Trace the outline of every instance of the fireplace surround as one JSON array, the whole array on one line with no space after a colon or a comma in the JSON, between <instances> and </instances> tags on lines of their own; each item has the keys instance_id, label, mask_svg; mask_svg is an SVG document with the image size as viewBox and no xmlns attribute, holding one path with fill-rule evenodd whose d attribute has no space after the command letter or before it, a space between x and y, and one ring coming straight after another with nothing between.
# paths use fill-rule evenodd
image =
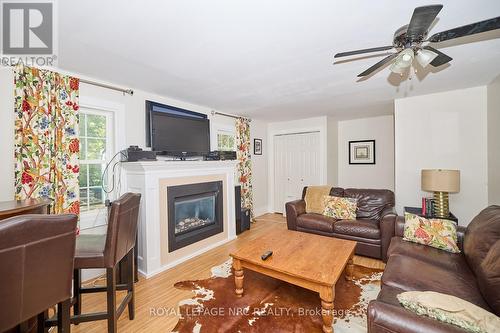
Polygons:
<instances>
[{"instance_id":1,"label":"fireplace surround","mask_svg":"<svg viewBox=\"0 0 500 333\"><path fill-rule=\"evenodd\" d=\"M222 181L209 182L172 186L167 187L168 215L168 251L171 252L217 234L223 232L223 186Z\"/></svg>"},{"instance_id":2,"label":"fireplace surround","mask_svg":"<svg viewBox=\"0 0 500 333\"><path fill-rule=\"evenodd\" d=\"M228 242L236 238L235 207L235 193L234 188L236 161L141 161L122 163L122 184L121 188L123 192L136 192L142 194L139 224L138 229L138 270L148 278L173 267L202 253ZM198 241L169 253L168 238L168 216L170 211L168 207L168 187L211 182L221 181L223 191L219 193L222 198L222 232Z\"/></svg>"}]
</instances>

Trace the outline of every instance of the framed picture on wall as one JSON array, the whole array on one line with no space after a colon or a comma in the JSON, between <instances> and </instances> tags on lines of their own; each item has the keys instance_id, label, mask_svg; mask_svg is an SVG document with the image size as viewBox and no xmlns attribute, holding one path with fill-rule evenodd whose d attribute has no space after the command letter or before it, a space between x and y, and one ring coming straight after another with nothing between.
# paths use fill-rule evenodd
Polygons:
<instances>
[{"instance_id":1,"label":"framed picture on wall","mask_svg":"<svg viewBox=\"0 0 500 333\"><path fill-rule=\"evenodd\" d=\"M349 141L349 164L375 164L375 140L361 140L359 141Z\"/></svg>"},{"instance_id":2,"label":"framed picture on wall","mask_svg":"<svg viewBox=\"0 0 500 333\"><path fill-rule=\"evenodd\" d=\"M254 141L254 155L262 155L262 139L259 139L255 138Z\"/></svg>"}]
</instances>

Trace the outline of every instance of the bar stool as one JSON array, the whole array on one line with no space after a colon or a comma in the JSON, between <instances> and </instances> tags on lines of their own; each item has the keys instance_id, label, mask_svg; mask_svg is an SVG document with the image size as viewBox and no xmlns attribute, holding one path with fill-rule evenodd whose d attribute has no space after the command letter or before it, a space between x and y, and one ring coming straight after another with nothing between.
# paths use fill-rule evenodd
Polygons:
<instances>
[{"instance_id":1,"label":"bar stool","mask_svg":"<svg viewBox=\"0 0 500 333\"><path fill-rule=\"evenodd\" d=\"M70 329L70 315L71 281L75 248L77 216L73 214L63 215L22 215L0 221L0 333L35 316L38 318L38 332L45 332L45 311L56 304L58 308L56 321L59 332L69 333Z\"/></svg>"},{"instance_id":2,"label":"bar stool","mask_svg":"<svg viewBox=\"0 0 500 333\"><path fill-rule=\"evenodd\" d=\"M129 320L134 320L135 311L134 296L134 250L137 231L138 215L141 195L134 193L126 193L117 200L113 202L110 210L106 235L90 235L82 234L77 237L73 281L73 310L74 314L71 318L71 323L78 324L84 322L100 320L108 320L108 332L117 332L117 320L128 305ZM107 292L107 312L102 312L82 314L82 293ZM106 268L106 287L81 287L81 269L90 269L93 268ZM126 283L116 284L117 267L122 258L126 258L125 272L121 272L121 276L125 276ZM127 295L116 309L116 290L127 290Z\"/></svg>"}]
</instances>

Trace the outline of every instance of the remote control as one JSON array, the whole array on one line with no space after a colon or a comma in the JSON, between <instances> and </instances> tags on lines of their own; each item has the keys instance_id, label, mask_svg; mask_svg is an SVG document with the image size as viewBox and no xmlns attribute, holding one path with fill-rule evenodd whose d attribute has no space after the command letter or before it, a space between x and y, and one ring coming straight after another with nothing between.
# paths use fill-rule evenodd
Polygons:
<instances>
[{"instance_id":1,"label":"remote control","mask_svg":"<svg viewBox=\"0 0 500 333\"><path fill-rule=\"evenodd\" d=\"M272 256L273 252L271 251L266 251L261 257L262 260L265 260Z\"/></svg>"}]
</instances>

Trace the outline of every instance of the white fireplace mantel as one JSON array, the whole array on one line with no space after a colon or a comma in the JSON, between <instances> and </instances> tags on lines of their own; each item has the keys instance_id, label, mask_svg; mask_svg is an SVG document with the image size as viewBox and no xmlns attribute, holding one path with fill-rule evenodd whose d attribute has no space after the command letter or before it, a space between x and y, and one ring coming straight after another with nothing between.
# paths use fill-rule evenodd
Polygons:
<instances>
[{"instance_id":1,"label":"white fireplace mantel","mask_svg":"<svg viewBox=\"0 0 500 333\"><path fill-rule=\"evenodd\" d=\"M150 277L202 253L236 238L234 189L235 183L235 171L236 161L149 161L145 162L130 162L122 163L122 192L131 192L142 193L138 232L138 263L139 269L146 277ZM224 230L222 235L214 236L208 238L196 246L191 246L172 252L167 255L162 251L165 239L163 235L165 228L162 224L168 218L162 215L167 204L165 200L165 184L181 180L185 183L196 183L207 177L214 177L223 181L224 205Z\"/></svg>"}]
</instances>

